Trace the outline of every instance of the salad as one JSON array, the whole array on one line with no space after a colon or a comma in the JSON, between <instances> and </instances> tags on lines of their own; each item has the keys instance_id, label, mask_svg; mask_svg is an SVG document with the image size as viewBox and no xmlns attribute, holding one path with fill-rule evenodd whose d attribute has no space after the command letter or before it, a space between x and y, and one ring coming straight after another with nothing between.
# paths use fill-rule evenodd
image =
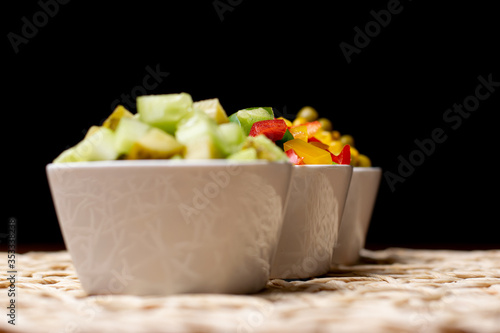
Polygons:
<instances>
[{"instance_id":1,"label":"salad","mask_svg":"<svg viewBox=\"0 0 500 333\"><path fill-rule=\"evenodd\" d=\"M331 130L331 122L325 118L318 118L317 111L310 107L303 107L294 121L281 117L275 118L272 107L251 107L237 111L228 117L218 98L194 101L190 94L184 92L175 94L146 95L137 97L137 113L132 113L123 106L119 104L102 124L92 126L81 141L64 151L54 159L54 163L109 160L160 159L226 159L244 161L259 160L291 162L296 165L315 164L349 164L357 166L370 166L370 160L355 149L352 137Z\"/></svg>"},{"instance_id":2,"label":"salad","mask_svg":"<svg viewBox=\"0 0 500 333\"><path fill-rule=\"evenodd\" d=\"M263 134L285 151L290 161L295 165L318 164L349 164L354 166L367 167L371 166L371 160L365 155L360 153L354 146L354 140L352 136L347 134L341 135L339 131L333 130L331 121L326 118L320 118L317 111L313 108L309 106L305 106L299 112L293 121L280 117L275 119L274 117L254 122L248 131L250 136L255 136ZM252 112L252 110L247 109L238 112L230 117L230 120L237 122L238 114Z\"/></svg>"},{"instance_id":3,"label":"salad","mask_svg":"<svg viewBox=\"0 0 500 333\"><path fill-rule=\"evenodd\" d=\"M137 112L134 114L119 104L102 124L92 126L81 141L64 151L54 159L53 163L62 163L86 161L147 159L220 159L247 160L262 159L272 161L289 161L288 157L282 149L264 135L248 136L247 128L260 119L258 114L265 113L271 118L272 108L255 108L246 116L255 118L242 118L240 122L231 121L217 98L193 102L190 94L182 92L177 94L140 95L136 100Z\"/></svg>"}]
</instances>

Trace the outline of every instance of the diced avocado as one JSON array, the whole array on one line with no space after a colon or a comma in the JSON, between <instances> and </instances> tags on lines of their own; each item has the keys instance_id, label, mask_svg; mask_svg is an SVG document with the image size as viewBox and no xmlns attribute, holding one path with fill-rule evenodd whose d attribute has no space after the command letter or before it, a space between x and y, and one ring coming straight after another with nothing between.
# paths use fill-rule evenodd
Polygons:
<instances>
[{"instance_id":1,"label":"diced avocado","mask_svg":"<svg viewBox=\"0 0 500 333\"><path fill-rule=\"evenodd\" d=\"M105 127L112 129L110 130L115 130L121 118L133 118L134 116L133 114L124 107L122 105L118 105L110 115L103 123L102 126Z\"/></svg>"},{"instance_id":2,"label":"diced avocado","mask_svg":"<svg viewBox=\"0 0 500 333\"><path fill-rule=\"evenodd\" d=\"M118 157L118 152L115 147L114 142L115 137L113 131L108 128L100 126L92 134L87 136L81 141L73 147L66 150L57 157L53 163L88 161L113 160Z\"/></svg>"},{"instance_id":3,"label":"diced avocado","mask_svg":"<svg viewBox=\"0 0 500 333\"><path fill-rule=\"evenodd\" d=\"M241 146L245 140L245 135L242 129L239 125L235 123L230 122L228 123L224 123L219 125L219 129L223 143L222 144L227 154L231 154L239 150Z\"/></svg>"},{"instance_id":4,"label":"diced avocado","mask_svg":"<svg viewBox=\"0 0 500 333\"><path fill-rule=\"evenodd\" d=\"M140 140L152 127L140 121L133 118L122 118L119 122L116 128L115 133L115 144L117 151L121 154L128 154L130 150L134 143Z\"/></svg>"},{"instance_id":5,"label":"diced avocado","mask_svg":"<svg viewBox=\"0 0 500 333\"><path fill-rule=\"evenodd\" d=\"M148 95L140 96L136 98L137 110L141 121L163 130L170 134L174 135L176 130L176 125L184 116L192 111L193 102L191 97L192 96L186 93L181 93L177 94L170 94Z\"/></svg>"},{"instance_id":6,"label":"diced avocado","mask_svg":"<svg viewBox=\"0 0 500 333\"><path fill-rule=\"evenodd\" d=\"M215 121L202 111L195 109L179 122L175 136L178 142L186 146L186 151L185 158L221 158L226 156L228 147L225 146L219 126ZM199 149L203 153L196 153ZM207 156L205 157L197 157L199 156Z\"/></svg>"},{"instance_id":7,"label":"diced avocado","mask_svg":"<svg viewBox=\"0 0 500 333\"><path fill-rule=\"evenodd\" d=\"M137 141L132 146L129 153L127 154L126 159L166 159L182 152L185 147L176 140L173 136L157 128L153 127Z\"/></svg>"},{"instance_id":8,"label":"diced avocado","mask_svg":"<svg viewBox=\"0 0 500 333\"><path fill-rule=\"evenodd\" d=\"M216 121L216 123L221 124L229 122L229 119L218 98L209 99L195 102L193 104L193 108L201 110L205 112L210 117Z\"/></svg>"},{"instance_id":9,"label":"diced avocado","mask_svg":"<svg viewBox=\"0 0 500 333\"><path fill-rule=\"evenodd\" d=\"M288 157L284 151L280 148L272 141L264 135L259 135L255 137L247 137L244 144L243 143L242 149L253 148L257 151L257 158L272 161L289 161Z\"/></svg>"},{"instance_id":10,"label":"diced avocado","mask_svg":"<svg viewBox=\"0 0 500 333\"><path fill-rule=\"evenodd\" d=\"M233 114L229 117L229 121L234 122L240 125L244 131L246 136L248 136L250 132L251 128L254 123L258 121L274 119L272 108L267 108L258 107L254 108L251 108L240 110Z\"/></svg>"},{"instance_id":11,"label":"diced avocado","mask_svg":"<svg viewBox=\"0 0 500 333\"><path fill-rule=\"evenodd\" d=\"M255 148L251 147L250 148L246 148L234 153L227 157L227 159L232 160L248 161L253 160L257 160L258 158L257 150Z\"/></svg>"}]
</instances>

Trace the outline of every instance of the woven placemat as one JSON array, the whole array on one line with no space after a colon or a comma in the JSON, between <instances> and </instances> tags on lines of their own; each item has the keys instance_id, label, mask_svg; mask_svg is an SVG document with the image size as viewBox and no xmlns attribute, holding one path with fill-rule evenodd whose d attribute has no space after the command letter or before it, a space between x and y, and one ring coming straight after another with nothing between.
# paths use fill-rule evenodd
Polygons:
<instances>
[{"instance_id":1,"label":"woven placemat","mask_svg":"<svg viewBox=\"0 0 500 333\"><path fill-rule=\"evenodd\" d=\"M17 255L16 314L16 326L9 324L6 306L13 297L8 297L9 278L6 253L0 253L5 263L0 263L1 274L0 292L4 314L0 316L0 332L219 332L462 332L500 332L500 250L464 251L438 250L417 250L398 248L376 251L363 250L363 257L358 265L333 267L329 274L314 279L290 281L271 279L266 288L258 294L248 295L196 294L164 297L106 296L86 296L82 289L67 252L32 252Z\"/></svg>"}]
</instances>

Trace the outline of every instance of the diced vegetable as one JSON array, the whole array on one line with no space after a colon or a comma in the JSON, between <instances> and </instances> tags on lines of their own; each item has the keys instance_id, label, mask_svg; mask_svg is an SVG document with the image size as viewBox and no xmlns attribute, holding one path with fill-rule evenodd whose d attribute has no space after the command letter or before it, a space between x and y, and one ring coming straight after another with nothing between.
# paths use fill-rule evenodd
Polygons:
<instances>
[{"instance_id":1,"label":"diced vegetable","mask_svg":"<svg viewBox=\"0 0 500 333\"><path fill-rule=\"evenodd\" d=\"M284 145L284 150L287 151L290 149L293 149L297 155L304 158L303 160L305 164L332 164L332 160L330 152L312 145L302 140L298 139L292 139L294 140L287 141Z\"/></svg>"},{"instance_id":2,"label":"diced vegetable","mask_svg":"<svg viewBox=\"0 0 500 333\"><path fill-rule=\"evenodd\" d=\"M290 149L286 151L286 153L291 163L295 165L304 165L305 163L303 162L304 158L297 155L293 149Z\"/></svg>"},{"instance_id":3,"label":"diced vegetable","mask_svg":"<svg viewBox=\"0 0 500 333\"><path fill-rule=\"evenodd\" d=\"M349 145L345 145L340 153L340 154L337 155L331 154L331 158L334 163L339 164L350 164L351 162L350 146Z\"/></svg>"},{"instance_id":4,"label":"diced vegetable","mask_svg":"<svg viewBox=\"0 0 500 333\"><path fill-rule=\"evenodd\" d=\"M245 141L243 145L242 149L253 148L256 150L258 159L263 159L271 161L289 161L288 157L282 149L277 146L274 142L270 140L264 135L259 135L255 137L248 136Z\"/></svg>"},{"instance_id":5,"label":"diced vegetable","mask_svg":"<svg viewBox=\"0 0 500 333\"><path fill-rule=\"evenodd\" d=\"M114 145L114 137L115 133L110 129L102 126L93 131L93 133L85 138L76 145L62 152L54 161L54 163L88 161L111 160L118 158L118 152Z\"/></svg>"},{"instance_id":6,"label":"diced vegetable","mask_svg":"<svg viewBox=\"0 0 500 333\"><path fill-rule=\"evenodd\" d=\"M307 126L303 125L299 126L295 126L291 127L288 129L295 139L299 139L305 142L308 142L309 135L308 134Z\"/></svg>"},{"instance_id":7,"label":"diced vegetable","mask_svg":"<svg viewBox=\"0 0 500 333\"><path fill-rule=\"evenodd\" d=\"M255 148L251 147L250 148L246 148L239 151L227 157L227 159L234 160L249 161L253 160L257 160L258 158L257 150Z\"/></svg>"},{"instance_id":8,"label":"diced vegetable","mask_svg":"<svg viewBox=\"0 0 500 333\"><path fill-rule=\"evenodd\" d=\"M332 123L329 119L320 117L317 111L313 108L309 106L304 106L298 113L296 118L292 121L285 119L290 133L293 134L294 139L300 139L311 145L321 149L330 151L333 164L350 164L353 166L360 166L367 167L372 165L371 161L366 155L360 154L354 146L354 140L352 136L348 134L341 134L338 130L334 130ZM277 141L276 144L285 149L284 142ZM307 126L307 131L303 129Z\"/></svg>"},{"instance_id":9,"label":"diced vegetable","mask_svg":"<svg viewBox=\"0 0 500 333\"><path fill-rule=\"evenodd\" d=\"M283 148L283 144L288 141L294 139L293 135L292 135L288 129L287 129L284 134L282 139L275 142L277 146L279 146L282 150Z\"/></svg>"},{"instance_id":10,"label":"diced vegetable","mask_svg":"<svg viewBox=\"0 0 500 333\"><path fill-rule=\"evenodd\" d=\"M234 153L238 151L245 140L245 135L241 127L235 123L230 122L224 123L219 125L219 129L221 137L223 141L223 145L227 153L230 154Z\"/></svg>"},{"instance_id":11,"label":"diced vegetable","mask_svg":"<svg viewBox=\"0 0 500 333\"><path fill-rule=\"evenodd\" d=\"M318 121L315 121L311 122L307 122L300 125L294 126L291 127L291 129L298 127L306 126L307 132L308 137L312 137L313 136L319 131L321 127L321 123Z\"/></svg>"},{"instance_id":12,"label":"diced vegetable","mask_svg":"<svg viewBox=\"0 0 500 333\"><path fill-rule=\"evenodd\" d=\"M276 141L282 139L287 130L287 126L285 121L281 119L274 119L270 120L265 120L256 122L253 124L249 134L250 136L254 137L262 134L269 138L272 141Z\"/></svg>"},{"instance_id":13,"label":"diced vegetable","mask_svg":"<svg viewBox=\"0 0 500 333\"><path fill-rule=\"evenodd\" d=\"M159 128L174 136L177 123L186 115L192 111L193 102L191 97L192 96L186 93L181 93L177 94L146 95L137 97L137 110L141 120L143 122Z\"/></svg>"},{"instance_id":14,"label":"diced vegetable","mask_svg":"<svg viewBox=\"0 0 500 333\"><path fill-rule=\"evenodd\" d=\"M287 127L291 127L292 126L292 122L289 120L283 117L279 117L275 119L280 119L284 120L287 126Z\"/></svg>"},{"instance_id":15,"label":"diced vegetable","mask_svg":"<svg viewBox=\"0 0 500 333\"><path fill-rule=\"evenodd\" d=\"M102 125L104 127L110 128L112 130L116 130L118 124L122 118L133 118L134 116L133 114L124 107L122 105L118 105L111 114L108 118L106 118Z\"/></svg>"},{"instance_id":16,"label":"diced vegetable","mask_svg":"<svg viewBox=\"0 0 500 333\"><path fill-rule=\"evenodd\" d=\"M229 121L234 122L240 125L244 131L245 135L248 136L253 124L258 121L275 119L271 108L265 108L259 107L257 108L252 108L240 110L233 114L229 117Z\"/></svg>"},{"instance_id":17,"label":"diced vegetable","mask_svg":"<svg viewBox=\"0 0 500 333\"><path fill-rule=\"evenodd\" d=\"M317 141L310 141L309 144L313 145L319 148L326 150L328 150L329 146L321 142Z\"/></svg>"},{"instance_id":18,"label":"diced vegetable","mask_svg":"<svg viewBox=\"0 0 500 333\"><path fill-rule=\"evenodd\" d=\"M221 124L229 122L229 119L218 98L209 99L195 102L193 104L193 108L201 110L205 112L211 118L215 120L217 124Z\"/></svg>"},{"instance_id":19,"label":"diced vegetable","mask_svg":"<svg viewBox=\"0 0 500 333\"><path fill-rule=\"evenodd\" d=\"M175 135L177 141L186 146L186 154L185 158L222 158L228 155L227 148L223 146L222 136L219 128L215 121L202 111L198 110L193 110L178 123Z\"/></svg>"},{"instance_id":20,"label":"diced vegetable","mask_svg":"<svg viewBox=\"0 0 500 333\"><path fill-rule=\"evenodd\" d=\"M174 155L182 153L184 146L177 141L173 136L157 128L153 127L135 143L132 146L126 157L128 159L166 159L171 157Z\"/></svg>"},{"instance_id":21,"label":"diced vegetable","mask_svg":"<svg viewBox=\"0 0 500 333\"><path fill-rule=\"evenodd\" d=\"M122 118L119 122L116 128L115 133L115 145L116 149L120 155L125 155L129 153L131 148L135 142L139 141L151 128L151 126L133 118Z\"/></svg>"}]
</instances>

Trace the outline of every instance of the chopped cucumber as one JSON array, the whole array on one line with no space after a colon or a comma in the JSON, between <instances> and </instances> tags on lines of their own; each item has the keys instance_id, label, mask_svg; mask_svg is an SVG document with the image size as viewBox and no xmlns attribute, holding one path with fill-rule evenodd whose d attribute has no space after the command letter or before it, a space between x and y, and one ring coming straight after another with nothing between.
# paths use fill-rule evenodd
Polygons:
<instances>
[{"instance_id":1,"label":"chopped cucumber","mask_svg":"<svg viewBox=\"0 0 500 333\"><path fill-rule=\"evenodd\" d=\"M114 133L111 129L101 126L93 131L93 133L87 136L75 146L66 150L57 157L53 162L55 163L70 162L89 161L110 160L115 160L118 156L118 152L115 147L114 142L115 137Z\"/></svg>"},{"instance_id":2,"label":"chopped cucumber","mask_svg":"<svg viewBox=\"0 0 500 333\"><path fill-rule=\"evenodd\" d=\"M194 102L192 108L202 110L219 124L221 124L229 122L228 116L220 103L218 98L209 99L195 102Z\"/></svg>"},{"instance_id":3,"label":"chopped cucumber","mask_svg":"<svg viewBox=\"0 0 500 333\"><path fill-rule=\"evenodd\" d=\"M250 148L246 148L234 153L227 157L227 159L233 160L246 161L257 160L258 158L257 150L255 148L251 147Z\"/></svg>"},{"instance_id":4,"label":"chopped cucumber","mask_svg":"<svg viewBox=\"0 0 500 333\"><path fill-rule=\"evenodd\" d=\"M78 162L79 160L78 156L75 152L75 147L70 147L58 155L53 161L53 163L59 163L74 162Z\"/></svg>"},{"instance_id":5,"label":"chopped cucumber","mask_svg":"<svg viewBox=\"0 0 500 333\"><path fill-rule=\"evenodd\" d=\"M252 107L248 108L242 109L246 111L249 110L263 109L268 112L270 116L274 118L274 112L272 108L273 107Z\"/></svg>"},{"instance_id":6,"label":"chopped cucumber","mask_svg":"<svg viewBox=\"0 0 500 333\"><path fill-rule=\"evenodd\" d=\"M134 116L133 114L124 107L122 105L118 105L114 110L103 123L102 126L109 128L112 130L115 130L119 123L121 118L133 118Z\"/></svg>"},{"instance_id":7,"label":"chopped cucumber","mask_svg":"<svg viewBox=\"0 0 500 333\"><path fill-rule=\"evenodd\" d=\"M182 152L184 148L173 136L153 126L145 135L132 145L130 151L125 158L129 159L166 159Z\"/></svg>"},{"instance_id":8,"label":"chopped cucumber","mask_svg":"<svg viewBox=\"0 0 500 333\"><path fill-rule=\"evenodd\" d=\"M229 117L229 121L236 123L240 125L244 131L246 136L248 136L250 132L251 128L254 123L258 121L274 119L274 114L273 116L272 108L266 108L259 107L255 108L251 108L240 110L233 114Z\"/></svg>"},{"instance_id":9,"label":"chopped cucumber","mask_svg":"<svg viewBox=\"0 0 500 333\"><path fill-rule=\"evenodd\" d=\"M176 130L176 125L184 116L192 111L193 102L191 97L192 96L186 93L181 93L177 94L171 94L149 95L141 96L137 97L137 110L141 121L163 130L170 134L174 135Z\"/></svg>"},{"instance_id":10,"label":"chopped cucumber","mask_svg":"<svg viewBox=\"0 0 500 333\"><path fill-rule=\"evenodd\" d=\"M186 145L184 156L185 159L216 159L225 157L223 151L219 147L214 137L210 135L204 135L196 137L189 141Z\"/></svg>"},{"instance_id":11,"label":"chopped cucumber","mask_svg":"<svg viewBox=\"0 0 500 333\"><path fill-rule=\"evenodd\" d=\"M186 146L186 153L185 158L222 158L229 154L225 145L219 127L215 121L202 111L195 109L179 122L175 136L178 142ZM202 151L199 153L195 152L198 150ZM206 156L204 157L197 157L199 156Z\"/></svg>"},{"instance_id":12,"label":"chopped cucumber","mask_svg":"<svg viewBox=\"0 0 500 333\"><path fill-rule=\"evenodd\" d=\"M253 148L257 151L257 158L272 161L289 161L288 157L284 151L280 148L272 141L264 135L259 135L255 137L247 137L244 144L243 143L242 149Z\"/></svg>"},{"instance_id":13,"label":"chopped cucumber","mask_svg":"<svg viewBox=\"0 0 500 333\"><path fill-rule=\"evenodd\" d=\"M115 145L117 150L119 154L128 154L134 143L140 140L151 128L151 126L133 118L122 118L119 123L115 131Z\"/></svg>"},{"instance_id":14,"label":"chopped cucumber","mask_svg":"<svg viewBox=\"0 0 500 333\"><path fill-rule=\"evenodd\" d=\"M230 122L228 123L224 123L219 125L219 129L223 143L226 153L231 154L239 150L241 146L245 140L245 135L242 129L239 125L235 123Z\"/></svg>"}]
</instances>

